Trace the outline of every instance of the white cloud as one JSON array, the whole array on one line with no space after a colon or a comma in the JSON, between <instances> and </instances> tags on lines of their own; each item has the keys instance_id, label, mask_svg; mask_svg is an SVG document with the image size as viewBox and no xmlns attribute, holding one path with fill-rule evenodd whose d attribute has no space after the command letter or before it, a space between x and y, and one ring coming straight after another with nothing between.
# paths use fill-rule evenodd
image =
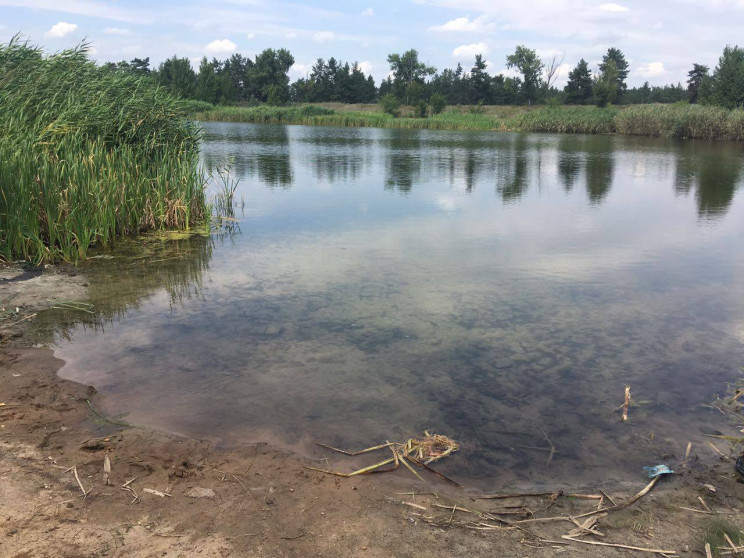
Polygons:
<instances>
[{"instance_id":1,"label":"white cloud","mask_svg":"<svg viewBox=\"0 0 744 558\"><path fill-rule=\"evenodd\" d=\"M295 79L303 78L307 77L307 76L312 68L310 65L299 63L294 63L290 68L289 72L291 76L295 77Z\"/></svg>"},{"instance_id":2,"label":"white cloud","mask_svg":"<svg viewBox=\"0 0 744 558\"><path fill-rule=\"evenodd\" d=\"M628 7L613 3L606 3L599 6L599 9L605 11L618 13L630 11Z\"/></svg>"},{"instance_id":3,"label":"white cloud","mask_svg":"<svg viewBox=\"0 0 744 558\"><path fill-rule=\"evenodd\" d=\"M73 23L69 23L60 21L51 27L45 34L46 38L63 38L73 33L78 29L78 25Z\"/></svg>"},{"instance_id":4,"label":"white cloud","mask_svg":"<svg viewBox=\"0 0 744 558\"><path fill-rule=\"evenodd\" d=\"M211 42L205 46L206 52L210 54L221 54L232 53L237 49L237 45L229 39L219 39Z\"/></svg>"},{"instance_id":5,"label":"white cloud","mask_svg":"<svg viewBox=\"0 0 744 558\"><path fill-rule=\"evenodd\" d=\"M131 31L129 29L113 27L107 27L104 31L105 34L110 35L118 35L122 36L131 34Z\"/></svg>"},{"instance_id":6,"label":"white cloud","mask_svg":"<svg viewBox=\"0 0 744 558\"><path fill-rule=\"evenodd\" d=\"M134 11L113 6L111 2L104 3L94 0L67 0L63 1L55 0L0 0L0 6L9 6L23 8L31 10L40 10L80 15L88 17L96 17L104 19L140 23L152 23L151 13L143 11Z\"/></svg>"},{"instance_id":7,"label":"white cloud","mask_svg":"<svg viewBox=\"0 0 744 558\"><path fill-rule=\"evenodd\" d=\"M358 65L361 71L367 76L371 74L372 68L372 64L368 61L362 61L364 62L359 62Z\"/></svg>"},{"instance_id":8,"label":"white cloud","mask_svg":"<svg viewBox=\"0 0 744 558\"><path fill-rule=\"evenodd\" d=\"M256 33L250 33L246 35L246 37L249 41L250 40L254 39L256 35L254 34Z\"/></svg>"},{"instance_id":9,"label":"white cloud","mask_svg":"<svg viewBox=\"0 0 744 558\"><path fill-rule=\"evenodd\" d=\"M317 43L322 43L326 42L333 41L335 37L334 33L330 31L322 31L315 33L312 37L313 41Z\"/></svg>"},{"instance_id":10,"label":"white cloud","mask_svg":"<svg viewBox=\"0 0 744 558\"><path fill-rule=\"evenodd\" d=\"M482 16L471 21L468 17L460 17L449 21L442 25L429 27L429 31L450 32L481 32L493 29L494 24Z\"/></svg>"},{"instance_id":11,"label":"white cloud","mask_svg":"<svg viewBox=\"0 0 744 558\"><path fill-rule=\"evenodd\" d=\"M372 8L368 8L361 12L362 17L363 16L366 17L370 17L374 16L374 11Z\"/></svg>"},{"instance_id":12,"label":"white cloud","mask_svg":"<svg viewBox=\"0 0 744 558\"><path fill-rule=\"evenodd\" d=\"M293 32L292 32L285 34L285 38L288 39L295 39L297 36L297 34Z\"/></svg>"},{"instance_id":13,"label":"white cloud","mask_svg":"<svg viewBox=\"0 0 744 558\"><path fill-rule=\"evenodd\" d=\"M662 75L666 73L663 62L652 62L647 64L642 65L635 71L640 75L644 77L657 77Z\"/></svg>"},{"instance_id":14,"label":"white cloud","mask_svg":"<svg viewBox=\"0 0 744 558\"><path fill-rule=\"evenodd\" d=\"M480 54L484 55L488 53L489 48L484 42L474 43L475 44L462 45L455 48L452 53L456 58L473 58L475 55Z\"/></svg>"}]
</instances>

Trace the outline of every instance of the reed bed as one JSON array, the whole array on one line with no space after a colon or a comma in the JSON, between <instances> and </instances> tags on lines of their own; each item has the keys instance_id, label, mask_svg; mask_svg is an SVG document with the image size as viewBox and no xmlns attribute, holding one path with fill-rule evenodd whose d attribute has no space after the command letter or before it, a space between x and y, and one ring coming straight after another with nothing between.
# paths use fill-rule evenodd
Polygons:
<instances>
[{"instance_id":1,"label":"reed bed","mask_svg":"<svg viewBox=\"0 0 744 558\"><path fill-rule=\"evenodd\" d=\"M612 108L582 107L547 107L518 115L506 122L506 127L513 130L535 132L560 133L609 134L616 132L615 119L619 111Z\"/></svg>"},{"instance_id":2,"label":"reed bed","mask_svg":"<svg viewBox=\"0 0 744 558\"><path fill-rule=\"evenodd\" d=\"M189 228L205 217L204 178L199 166L199 132L197 126L186 119L184 105L147 80L98 67L87 58L87 45L48 56L36 47L15 38L0 47L0 173L0 258L10 261L20 259L37 262L62 260L73 262L85 258L90 245L109 246L118 236L152 229Z\"/></svg>"},{"instance_id":3,"label":"reed bed","mask_svg":"<svg viewBox=\"0 0 744 558\"><path fill-rule=\"evenodd\" d=\"M616 115L615 120L618 134L674 138L714 140L744 141L744 110L740 109L729 110L721 107L681 104L673 105L643 105L629 107Z\"/></svg>"}]
</instances>

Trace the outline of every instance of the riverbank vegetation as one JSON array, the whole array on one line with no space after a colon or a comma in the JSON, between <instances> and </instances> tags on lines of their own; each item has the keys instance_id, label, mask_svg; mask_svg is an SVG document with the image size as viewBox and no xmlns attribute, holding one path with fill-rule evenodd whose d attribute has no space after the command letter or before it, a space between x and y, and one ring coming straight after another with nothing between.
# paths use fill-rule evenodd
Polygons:
<instances>
[{"instance_id":1,"label":"riverbank vegetation","mask_svg":"<svg viewBox=\"0 0 744 558\"><path fill-rule=\"evenodd\" d=\"M48 56L39 49L15 38L0 47L0 191L0 258L8 261L20 259L36 262L62 260L74 262L85 257L90 245L110 245L117 236L151 229L178 228L189 229L205 216L204 178L199 167L199 129L185 117L185 104L146 77L124 72L113 72L89 61L86 45Z\"/></svg>"},{"instance_id":2,"label":"riverbank vegetation","mask_svg":"<svg viewBox=\"0 0 744 558\"><path fill-rule=\"evenodd\" d=\"M744 110L680 103L672 105L636 105L623 108L582 106L569 107L555 106L526 108L504 107L488 110L483 107L449 107L442 112L425 118L412 117L416 107L404 107L400 109L405 116L395 117L369 105L359 110L353 105L330 104L333 108L311 105L284 107L215 107L194 114L195 118L204 121L299 124L322 126L367 127L445 130L482 130L559 133L612 134L688 139L744 141Z\"/></svg>"},{"instance_id":3,"label":"riverbank vegetation","mask_svg":"<svg viewBox=\"0 0 744 558\"><path fill-rule=\"evenodd\" d=\"M343 126L459 130L498 130L645 135L661 137L742 140L742 111L744 107L744 48L726 46L713 72L705 65L693 63L686 85L628 87L627 82L632 70L622 51L610 47L594 71L582 58L570 72L564 89L554 86L564 59L541 59L536 51L521 45L506 57L506 64L516 75L489 75L484 57L476 54L473 67L438 70L421 60L415 49L389 55L390 75L377 86L358 64L318 59L306 77L291 83L287 74L295 59L286 49L266 49L252 59L236 54L223 61L202 59L197 73L186 58L173 57L151 70L148 58L108 65L111 70L145 77L189 101L191 113L201 120ZM494 111L492 107L523 107L518 110Z\"/></svg>"}]
</instances>

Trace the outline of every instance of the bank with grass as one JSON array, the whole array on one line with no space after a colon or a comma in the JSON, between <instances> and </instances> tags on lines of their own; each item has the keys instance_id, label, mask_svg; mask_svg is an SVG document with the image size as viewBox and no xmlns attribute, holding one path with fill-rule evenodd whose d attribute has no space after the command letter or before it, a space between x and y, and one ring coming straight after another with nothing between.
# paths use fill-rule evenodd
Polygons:
<instances>
[{"instance_id":1,"label":"bank with grass","mask_svg":"<svg viewBox=\"0 0 744 558\"><path fill-rule=\"evenodd\" d=\"M245 107L214 107L209 110L194 111L194 117L201 121L298 124L320 126L366 127L445 130L480 130L561 133L614 134L689 139L744 141L744 110L687 104L669 105L636 105L624 107L564 106L524 108L517 110L513 107L450 107L442 113L423 118L407 116L395 117L366 105L363 110L354 110L353 106L329 108L315 105L280 107L267 106ZM403 114L410 113L404 109Z\"/></svg>"},{"instance_id":2,"label":"bank with grass","mask_svg":"<svg viewBox=\"0 0 744 558\"><path fill-rule=\"evenodd\" d=\"M0 46L0 220L0 259L40 262L63 261L74 262L85 258L90 245L108 246L118 237L151 229L192 228L205 217L204 177L199 165L199 127L186 118L187 107L151 81L98 67L87 58L86 46L48 56L39 49L16 39Z\"/></svg>"}]
</instances>

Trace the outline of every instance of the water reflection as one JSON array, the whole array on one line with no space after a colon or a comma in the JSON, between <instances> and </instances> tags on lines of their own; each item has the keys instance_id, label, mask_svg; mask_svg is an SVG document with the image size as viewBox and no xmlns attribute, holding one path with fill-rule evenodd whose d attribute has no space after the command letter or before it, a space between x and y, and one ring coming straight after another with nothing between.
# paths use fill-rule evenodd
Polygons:
<instances>
[{"instance_id":1,"label":"water reflection","mask_svg":"<svg viewBox=\"0 0 744 558\"><path fill-rule=\"evenodd\" d=\"M499 163L498 176L496 189L504 203L508 203L518 201L529 187L529 181L527 180L528 164L528 149L529 145L528 136L524 135L519 135L510 145L507 153L501 153L498 159Z\"/></svg>"},{"instance_id":2,"label":"water reflection","mask_svg":"<svg viewBox=\"0 0 744 558\"><path fill-rule=\"evenodd\" d=\"M404 194L411 191L414 183L419 181L421 173L421 167L422 161L420 132L412 134L404 130L391 130L386 142L387 146L386 157L385 190L393 190Z\"/></svg>"},{"instance_id":3,"label":"water reflection","mask_svg":"<svg viewBox=\"0 0 744 558\"><path fill-rule=\"evenodd\" d=\"M80 271L89 278L88 296L94 310L92 315L60 309L44 313L40 317L40 330L46 331L48 343L53 333L69 338L69 329L80 323L102 332L106 325L118 320L130 312L140 310L156 295L164 295L170 307L182 306L201 296L204 275L208 272L215 244L220 245L228 240L226 236L186 235L179 233L165 233L145 236L134 239L124 239L118 242L114 251L91 251L92 257L80 265Z\"/></svg>"},{"instance_id":4,"label":"water reflection","mask_svg":"<svg viewBox=\"0 0 744 558\"><path fill-rule=\"evenodd\" d=\"M229 150L233 158L232 171L238 178L254 180L270 188L290 189L297 181L297 164L301 163L310 169L315 180L325 184L345 183L374 172L377 157L383 157L384 190L407 194L427 182L445 180L453 187L472 193L479 183L496 183L495 193L505 205L518 203L530 189L556 182L567 193L571 193L583 174L587 201L592 207L604 204L614 183L616 173L615 154L618 148L636 154L645 167L657 151L666 149L658 140L575 135L545 136L522 134L445 133L414 130L365 130L363 135L358 129L301 128L282 126L210 125L205 136L204 164L210 172L225 161L222 154ZM698 215L707 220L725 215L741 182L742 146L688 142L679 144L675 152L676 166L675 190L680 196L694 191ZM299 149L299 157L293 157L292 144Z\"/></svg>"},{"instance_id":5,"label":"water reflection","mask_svg":"<svg viewBox=\"0 0 744 558\"><path fill-rule=\"evenodd\" d=\"M586 176L586 188L588 199L591 205L599 205L605 200L612 186L614 169L614 155L612 143L613 138L604 136L598 136L591 141L587 147L587 154L585 170Z\"/></svg>"},{"instance_id":6,"label":"water reflection","mask_svg":"<svg viewBox=\"0 0 744 558\"><path fill-rule=\"evenodd\" d=\"M125 259L100 262L102 273L91 291L111 318L104 332L76 327L57 352L67 361L63 374L91 383L107 395L107 413L131 413L127 419L234 445L257 439L272 440L316 454L315 441L360 448L382 439L404 439L426 428L455 436L464 446L451 471L461 480L481 478L491 488L508 481L552 482L630 477L670 448L636 441L653 430L679 442L681 452L702 419L700 408L744 360L744 253L738 249L744 230L744 205L733 194L739 181L738 166L728 167L729 197L674 197L700 188L721 161L719 147L627 138L226 125L210 125L204 148L205 163L234 157L247 214L239 219L242 233L220 242L187 241L174 252L148 247L140 263L135 250ZM617 411L626 383L645 404L632 409L632 424L620 425ZM549 469L536 447L543 443L543 428L560 449ZM696 215L699 207L721 213L703 229ZM278 175L292 188L276 188Z\"/></svg>"},{"instance_id":7,"label":"water reflection","mask_svg":"<svg viewBox=\"0 0 744 558\"><path fill-rule=\"evenodd\" d=\"M717 145L713 147L709 145L697 142L690 145L682 145L676 158L675 192L679 195L688 195L693 189L699 217L703 219L715 219L725 215L733 200L736 191L741 185L741 152L737 146Z\"/></svg>"},{"instance_id":8,"label":"water reflection","mask_svg":"<svg viewBox=\"0 0 744 558\"><path fill-rule=\"evenodd\" d=\"M583 141L583 137L571 135L564 135L559 139L558 146L558 171L563 187L566 192L571 192L583 167L583 154L584 148Z\"/></svg>"},{"instance_id":9,"label":"water reflection","mask_svg":"<svg viewBox=\"0 0 744 558\"><path fill-rule=\"evenodd\" d=\"M291 188L293 181L293 174L288 126L265 125L253 127L241 126L230 126L222 128L219 134L206 132L203 139L208 145L217 146L240 145L240 150L231 150L229 158L231 173L241 179L257 178L261 183L270 188ZM223 149L203 149L202 156L205 168L213 176L219 167L223 167L227 164Z\"/></svg>"}]
</instances>

